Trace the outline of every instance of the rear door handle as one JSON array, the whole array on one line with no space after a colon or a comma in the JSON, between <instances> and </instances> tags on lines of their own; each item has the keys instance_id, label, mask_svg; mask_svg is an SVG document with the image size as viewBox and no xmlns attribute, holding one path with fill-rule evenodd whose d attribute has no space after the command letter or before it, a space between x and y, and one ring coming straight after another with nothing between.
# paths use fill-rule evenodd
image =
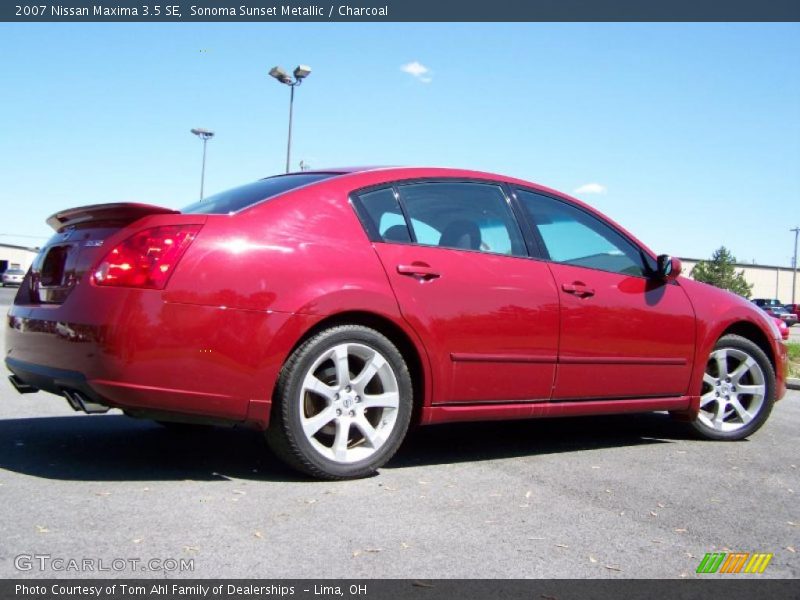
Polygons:
<instances>
[{"instance_id":1,"label":"rear door handle","mask_svg":"<svg viewBox=\"0 0 800 600\"><path fill-rule=\"evenodd\" d=\"M397 271L399 274L414 277L421 280L432 280L440 277L440 273L427 264L415 262L410 265L397 265Z\"/></svg>"},{"instance_id":2,"label":"rear door handle","mask_svg":"<svg viewBox=\"0 0 800 600\"><path fill-rule=\"evenodd\" d=\"M582 298L593 296L595 294L595 290L587 286L581 282L574 282L571 284L562 284L562 289L564 292L572 294Z\"/></svg>"}]
</instances>

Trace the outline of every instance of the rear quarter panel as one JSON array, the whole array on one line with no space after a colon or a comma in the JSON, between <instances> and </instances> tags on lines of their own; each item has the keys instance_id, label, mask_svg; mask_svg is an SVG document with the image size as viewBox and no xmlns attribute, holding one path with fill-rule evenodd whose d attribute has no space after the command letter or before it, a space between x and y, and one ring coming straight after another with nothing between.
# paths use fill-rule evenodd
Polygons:
<instances>
[{"instance_id":1,"label":"rear quarter panel","mask_svg":"<svg viewBox=\"0 0 800 600\"><path fill-rule=\"evenodd\" d=\"M415 346L422 362L427 386L429 365L424 346L403 319L383 268L349 201L353 177L342 176L324 184L315 185L279 196L233 215L210 215L203 229L182 259L171 279L163 297L166 302L303 316L302 322L312 327L328 316L346 312L368 312L390 320L404 331ZM291 335L260 342L268 347L272 367L282 364L305 331L293 331ZM273 368L265 376L274 377Z\"/></svg>"}]
</instances>

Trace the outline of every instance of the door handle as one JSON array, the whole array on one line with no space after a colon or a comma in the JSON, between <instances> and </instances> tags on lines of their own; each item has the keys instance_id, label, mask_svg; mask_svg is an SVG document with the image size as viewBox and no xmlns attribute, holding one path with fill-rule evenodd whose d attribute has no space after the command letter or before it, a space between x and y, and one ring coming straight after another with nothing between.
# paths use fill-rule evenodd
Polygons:
<instances>
[{"instance_id":1,"label":"door handle","mask_svg":"<svg viewBox=\"0 0 800 600\"><path fill-rule=\"evenodd\" d=\"M397 271L399 274L414 277L420 280L426 281L438 278L441 275L437 271L425 263L416 262L409 265L397 265Z\"/></svg>"},{"instance_id":2,"label":"door handle","mask_svg":"<svg viewBox=\"0 0 800 600\"><path fill-rule=\"evenodd\" d=\"M567 293L575 295L581 298L589 297L595 295L595 290L587 286L581 282L576 281L571 284L562 284L562 290Z\"/></svg>"}]
</instances>

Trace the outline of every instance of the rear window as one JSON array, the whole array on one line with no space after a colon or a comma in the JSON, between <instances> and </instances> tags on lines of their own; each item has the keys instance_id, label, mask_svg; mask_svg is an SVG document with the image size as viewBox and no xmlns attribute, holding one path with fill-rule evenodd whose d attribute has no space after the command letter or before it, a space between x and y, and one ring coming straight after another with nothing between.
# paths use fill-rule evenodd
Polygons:
<instances>
[{"instance_id":1,"label":"rear window","mask_svg":"<svg viewBox=\"0 0 800 600\"><path fill-rule=\"evenodd\" d=\"M198 214L226 214L236 212L261 201L309 184L335 177L339 173L299 173L297 174L282 175L264 179L215 194L182 209L181 213Z\"/></svg>"}]
</instances>

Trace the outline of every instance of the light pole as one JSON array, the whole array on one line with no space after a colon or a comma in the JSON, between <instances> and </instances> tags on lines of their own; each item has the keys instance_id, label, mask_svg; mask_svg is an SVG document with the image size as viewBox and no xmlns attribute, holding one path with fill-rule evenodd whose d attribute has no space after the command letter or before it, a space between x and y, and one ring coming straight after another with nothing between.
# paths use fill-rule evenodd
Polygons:
<instances>
[{"instance_id":1,"label":"light pole","mask_svg":"<svg viewBox=\"0 0 800 600\"><path fill-rule=\"evenodd\" d=\"M800 231L800 227L796 227L789 230L795 233L794 251L793 256L793 261L792 266L793 266L792 289L792 304L795 304L796 300L796 282L797 272L798 264L797 266L798 243L798 234Z\"/></svg>"},{"instance_id":2,"label":"light pole","mask_svg":"<svg viewBox=\"0 0 800 600\"><path fill-rule=\"evenodd\" d=\"M286 174L290 169L290 161L291 149L294 88L300 85L305 78L311 73L311 68L306 65L298 65L293 72L294 80L281 67L275 66L269 71L269 75L274 78L280 83L290 86L289 122L286 161Z\"/></svg>"},{"instance_id":3,"label":"light pole","mask_svg":"<svg viewBox=\"0 0 800 600\"><path fill-rule=\"evenodd\" d=\"M203 142L203 153L201 173L200 201L202 201L204 197L204 179L206 156L206 147L207 141L215 135L214 132L200 128L191 128L191 133L198 136Z\"/></svg>"}]
</instances>

